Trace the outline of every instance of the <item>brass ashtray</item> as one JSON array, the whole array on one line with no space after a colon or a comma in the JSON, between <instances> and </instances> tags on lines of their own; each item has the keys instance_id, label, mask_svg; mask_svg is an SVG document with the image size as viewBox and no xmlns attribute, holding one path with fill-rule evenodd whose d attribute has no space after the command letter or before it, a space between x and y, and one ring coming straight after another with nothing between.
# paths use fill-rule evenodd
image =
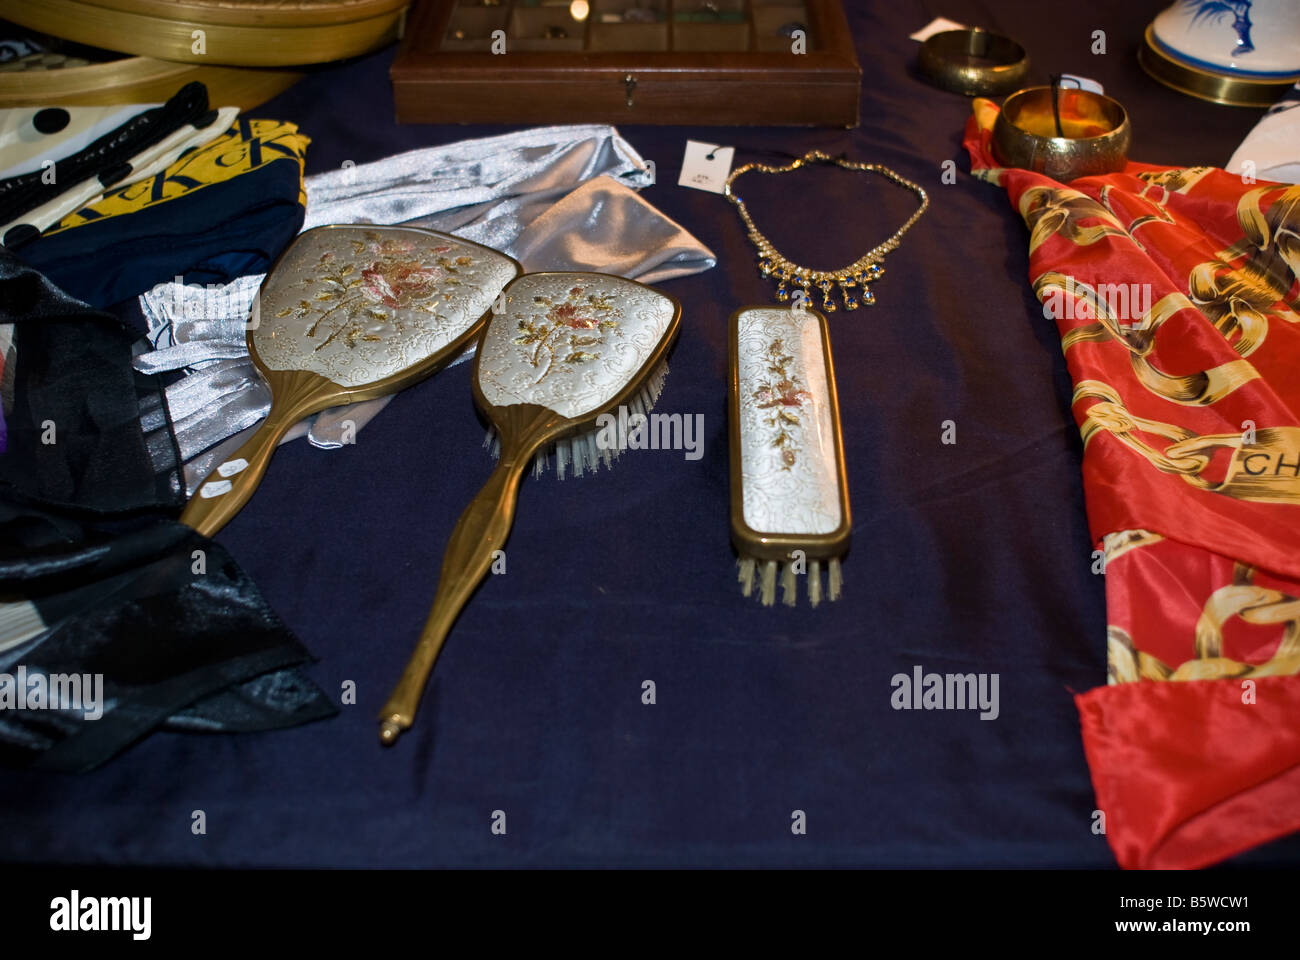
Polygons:
<instances>
[{"instance_id":1,"label":"brass ashtray","mask_svg":"<svg viewBox=\"0 0 1300 960\"><path fill-rule=\"evenodd\" d=\"M1073 88L1044 86L1023 89L1007 98L994 124L992 141L995 157L1002 165L1040 172L1058 181L1069 182L1079 177L1120 171L1126 166L1131 137L1131 129L1126 111L1119 102L1105 95Z\"/></svg>"},{"instance_id":2,"label":"brass ashtray","mask_svg":"<svg viewBox=\"0 0 1300 960\"><path fill-rule=\"evenodd\" d=\"M1029 60L1025 50L1020 44L1007 37L978 28L936 32L922 43L918 56L918 68L926 80L939 88L970 96L986 96L1001 95L1017 89L1024 80L1029 70Z\"/></svg>"}]
</instances>

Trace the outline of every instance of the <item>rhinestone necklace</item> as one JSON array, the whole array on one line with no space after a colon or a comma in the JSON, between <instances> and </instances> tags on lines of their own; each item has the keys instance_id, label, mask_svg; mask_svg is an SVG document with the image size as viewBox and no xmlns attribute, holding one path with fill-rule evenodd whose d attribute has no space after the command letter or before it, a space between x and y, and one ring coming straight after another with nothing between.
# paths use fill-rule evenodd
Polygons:
<instances>
[{"instance_id":1,"label":"rhinestone necklace","mask_svg":"<svg viewBox=\"0 0 1300 960\"><path fill-rule=\"evenodd\" d=\"M823 311L832 312L838 308L830 295L837 286L844 307L849 310L857 309L859 303L874 304L875 298L869 286L885 273L881 263L886 255L898 247L904 234L928 208L929 200L923 188L881 165L857 162L831 156L814 149L783 167L757 163L746 163L732 172L725 183L724 193L736 207L758 252L760 275L777 280L776 299L787 302L798 287L803 290L807 302L811 303L811 287L821 291ZM811 163L833 163L845 169L875 173L914 192L920 198L920 206L894 234L849 265L834 271L819 271L795 264L782 255L756 227L742 199L733 192L733 183L740 175L755 169L765 173L786 173ZM860 296L854 291L860 288Z\"/></svg>"}]
</instances>

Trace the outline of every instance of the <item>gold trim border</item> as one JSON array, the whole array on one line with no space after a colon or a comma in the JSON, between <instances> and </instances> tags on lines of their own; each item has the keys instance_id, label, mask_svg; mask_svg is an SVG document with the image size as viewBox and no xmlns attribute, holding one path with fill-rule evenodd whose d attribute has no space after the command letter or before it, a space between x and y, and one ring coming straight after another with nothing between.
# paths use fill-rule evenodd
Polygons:
<instances>
[{"instance_id":1,"label":"gold trim border","mask_svg":"<svg viewBox=\"0 0 1300 960\"><path fill-rule=\"evenodd\" d=\"M1221 105L1258 108L1270 106L1282 97L1288 89L1300 80L1300 73L1276 79L1249 78L1208 70L1175 60L1157 46L1152 25L1148 25L1137 57L1140 65L1147 74L1162 84L1181 93Z\"/></svg>"},{"instance_id":2,"label":"gold trim border","mask_svg":"<svg viewBox=\"0 0 1300 960\"><path fill-rule=\"evenodd\" d=\"M731 538L739 554L763 560L787 561L793 549L802 549L810 560L842 557L848 551L852 527L838 399L828 326L825 316L814 308L806 308L818 321L821 336L828 395L826 399L831 417L841 518L841 525L828 534L773 533L753 530L744 520L739 401L738 326L741 314L754 309L772 309L771 304L754 304L741 307L731 314L729 321L729 461Z\"/></svg>"}]
</instances>

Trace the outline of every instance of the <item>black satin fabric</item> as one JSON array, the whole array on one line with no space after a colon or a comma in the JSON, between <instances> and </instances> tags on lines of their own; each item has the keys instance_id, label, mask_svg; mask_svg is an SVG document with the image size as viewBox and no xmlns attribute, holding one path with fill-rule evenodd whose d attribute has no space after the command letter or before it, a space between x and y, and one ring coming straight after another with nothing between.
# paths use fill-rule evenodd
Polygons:
<instances>
[{"instance_id":1,"label":"black satin fabric","mask_svg":"<svg viewBox=\"0 0 1300 960\"><path fill-rule=\"evenodd\" d=\"M0 762L74 772L93 768L177 714L173 728L211 731L268 729L332 715L334 711L318 688L300 674L285 669L310 659L260 596L250 579L220 546L192 534L181 546L150 562L75 589L64 601L81 601L80 609L31 642L0 654L0 673L15 675L20 664L32 673L102 674L104 714L88 720L83 712L0 710ZM194 573L194 551L203 553L205 571Z\"/></svg>"},{"instance_id":2,"label":"black satin fabric","mask_svg":"<svg viewBox=\"0 0 1300 960\"><path fill-rule=\"evenodd\" d=\"M0 762L69 771L96 767L155 728L215 731L270 729L330 716L335 710L315 684L293 668L311 657L263 600L255 585L224 550L173 519L182 502L175 442L146 444L140 421L140 407L158 404L162 384L131 369L133 335L115 318L76 301L8 252L0 250L0 322L15 322L16 368L6 450L0 457L0 601L32 603L49 630L0 653L0 672L102 673L106 700L104 717L92 720L68 712L0 710Z\"/></svg>"}]
</instances>

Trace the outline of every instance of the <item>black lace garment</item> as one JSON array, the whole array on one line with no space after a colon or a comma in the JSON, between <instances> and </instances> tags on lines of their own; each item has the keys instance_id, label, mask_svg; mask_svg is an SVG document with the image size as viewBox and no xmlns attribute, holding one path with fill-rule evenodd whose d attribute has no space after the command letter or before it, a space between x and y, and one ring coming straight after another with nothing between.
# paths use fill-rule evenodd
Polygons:
<instances>
[{"instance_id":1,"label":"black lace garment","mask_svg":"<svg viewBox=\"0 0 1300 960\"><path fill-rule=\"evenodd\" d=\"M141 427L141 410L159 408L161 384L131 369L133 335L115 318L71 298L12 255L0 250L0 323L15 323L13 402L7 413L7 449L0 456L0 692L21 673L32 684L52 675L102 675L102 716L90 720L83 709L0 709L0 762L62 770L89 770L157 728L197 731L252 731L286 726L332 715L336 710L314 684L294 668L311 657L265 602L250 579L222 548L174 520L183 500L175 440L156 432L147 439Z\"/></svg>"}]
</instances>

